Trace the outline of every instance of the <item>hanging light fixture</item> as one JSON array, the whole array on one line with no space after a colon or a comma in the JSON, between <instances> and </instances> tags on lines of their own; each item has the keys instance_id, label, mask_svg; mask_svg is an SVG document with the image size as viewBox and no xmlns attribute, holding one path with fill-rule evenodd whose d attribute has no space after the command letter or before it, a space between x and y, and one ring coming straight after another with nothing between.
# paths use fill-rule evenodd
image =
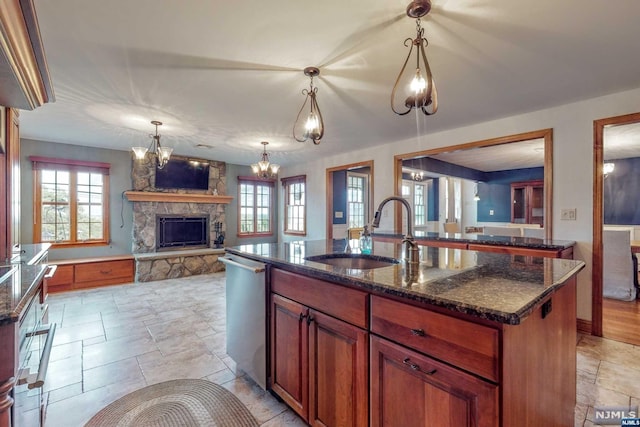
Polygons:
<instances>
[{"instance_id":1,"label":"hanging light fixture","mask_svg":"<svg viewBox=\"0 0 640 427\"><path fill-rule=\"evenodd\" d=\"M293 127L293 137L299 142L304 142L311 139L315 145L318 145L324 134L324 125L323 118L317 103L316 96L318 88L313 86L313 78L319 75L320 71L315 67L308 67L304 69L304 74L310 78L310 89L302 89L302 94L306 96L303 104L298 114ZM301 121L301 116L305 107L309 101L309 112L303 124Z\"/></svg>"},{"instance_id":2,"label":"hanging light fixture","mask_svg":"<svg viewBox=\"0 0 640 427\"><path fill-rule=\"evenodd\" d=\"M615 164L611 162L606 162L608 163L604 163L603 168L603 173L605 178L611 173L613 172L615 168Z\"/></svg>"},{"instance_id":3,"label":"hanging light fixture","mask_svg":"<svg viewBox=\"0 0 640 427\"><path fill-rule=\"evenodd\" d=\"M419 109L426 115L431 115L436 113L438 108L437 99L437 92L431 70L426 57L425 48L429 43L424 36L424 30L421 26L420 18L428 14L431 8L431 0L417 0L411 2L408 6L406 12L409 17L416 18L416 24L417 34L415 39L407 38L404 43L405 46L409 46L410 50L393 87L391 98L391 107L394 112L399 115L405 115L413 109ZM399 85L408 89L408 95L404 102L404 107L397 108L396 96ZM408 73L405 77L405 71L408 63L415 48L415 73Z\"/></svg>"},{"instance_id":4,"label":"hanging light fixture","mask_svg":"<svg viewBox=\"0 0 640 427\"><path fill-rule=\"evenodd\" d=\"M152 140L148 148L142 147L132 147L136 160L143 160L145 157L147 152L150 152L152 156L155 156L157 160L157 166L160 170L166 165L169 160L173 150L173 148L163 147L160 142L161 135L158 134L158 126L162 126L162 122L153 120L151 124L155 125L155 135L151 134L149 135L152 139Z\"/></svg>"},{"instance_id":5,"label":"hanging light fixture","mask_svg":"<svg viewBox=\"0 0 640 427\"><path fill-rule=\"evenodd\" d=\"M474 201L478 202L479 200L480 202L480 198L478 190L478 182L476 182L475 187Z\"/></svg>"},{"instance_id":6,"label":"hanging light fixture","mask_svg":"<svg viewBox=\"0 0 640 427\"><path fill-rule=\"evenodd\" d=\"M259 178L264 179L274 178L277 174L278 170L280 166L276 164L270 163L268 154L266 151L266 147L269 143L265 141L260 142L264 147L261 159L260 161L256 163L251 165L252 170Z\"/></svg>"},{"instance_id":7,"label":"hanging light fixture","mask_svg":"<svg viewBox=\"0 0 640 427\"><path fill-rule=\"evenodd\" d=\"M424 178L424 172L420 171L422 172L411 172L411 176L413 180L418 181L422 181Z\"/></svg>"}]
</instances>

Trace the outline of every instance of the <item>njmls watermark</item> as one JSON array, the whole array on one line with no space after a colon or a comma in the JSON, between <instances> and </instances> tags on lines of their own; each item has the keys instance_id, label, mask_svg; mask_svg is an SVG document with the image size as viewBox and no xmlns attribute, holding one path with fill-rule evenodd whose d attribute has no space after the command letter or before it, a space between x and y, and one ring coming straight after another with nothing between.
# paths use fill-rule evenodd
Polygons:
<instances>
[{"instance_id":1,"label":"njmls watermark","mask_svg":"<svg viewBox=\"0 0 640 427\"><path fill-rule=\"evenodd\" d=\"M602 425L631 426L640 426L640 421L638 407L618 406L594 406L595 416L594 423Z\"/></svg>"}]
</instances>

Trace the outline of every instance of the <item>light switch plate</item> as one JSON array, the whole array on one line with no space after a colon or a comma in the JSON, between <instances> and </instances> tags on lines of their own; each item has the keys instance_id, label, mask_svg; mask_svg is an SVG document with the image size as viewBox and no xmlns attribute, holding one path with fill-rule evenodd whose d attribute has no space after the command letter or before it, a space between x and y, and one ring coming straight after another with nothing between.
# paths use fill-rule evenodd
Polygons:
<instances>
[{"instance_id":1,"label":"light switch plate","mask_svg":"<svg viewBox=\"0 0 640 427\"><path fill-rule=\"evenodd\" d=\"M341 211L335 211L335 218L343 218L343 212Z\"/></svg>"},{"instance_id":2,"label":"light switch plate","mask_svg":"<svg viewBox=\"0 0 640 427\"><path fill-rule=\"evenodd\" d=\"M572 208L570 209L561 209L561 220L576 220L576 216L577 210L576 208Z\"/></svg>"}]
</instances>

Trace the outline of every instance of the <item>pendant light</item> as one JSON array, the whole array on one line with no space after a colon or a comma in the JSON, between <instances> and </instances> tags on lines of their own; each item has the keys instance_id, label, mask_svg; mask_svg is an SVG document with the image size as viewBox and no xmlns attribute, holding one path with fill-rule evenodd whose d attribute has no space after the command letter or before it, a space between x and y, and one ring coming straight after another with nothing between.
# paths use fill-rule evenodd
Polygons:
<instances>
[{"instance_id":1,"label":"pendant light","mask_svg":"<svg viewBox=\"0 0 640 427\"><path fill-rule=\"evenodd\" d=\"M264 146L262 156L260 161L251 165L252 170L255 175L262 179L266 179L275 178L280 166L276 164L270 163L269 156L266 150L266 146L267 146L269 142L263 141L260 143Z\"/></svg>"},{"instance_id":2,"label":"pendant light","mask_svg":"<svg viewBox=\"0 0 640 427\"><path fill-rule=\"evenodd\" d=\"M157 159L157 166L160 170L166 165L169 160L173 150L173 148L163 147L160 142L161 135L158 134L158 126L162 126L162 122L154 120L150 123L155 126L155 135L149 134L152 139L149 148L141 147L132 147L136 160L143 160L148 152Z\"/></svg>"},{"instance_id":3,"label":"pendant light","mask_svg":"<svg viewBox=\"0 0 640 427\"><path fill-rule=\"evenodd\" d=\"M413 109L419 109L426 115L436 114L438 108L436 87L425 52L428 42L424 36L424 30L421 26L420 18L428 14L431 8L431 0L420 0L409 3L406 12L409 17L416 18L416 39L407 38L404 43L410 49L391 92L391 108L397 115L406 115ZM399 86L409 90L402 106L398 106L397 95ZM405 71L415 49L415 72Z\"/></svg>"},{"instance_id":4,"label":"pendant light","mask_svg":"<svg viewBox=\"0 0 640 427\"><path fill-rule=\"evenodd\" d=\"M305 100L296 118L293 129L293 136L299 142L304 142L310 139L317 146L324 135L324 125L323 118L317 103L316 96L318 88L313 86L313 78L320 74L319 68L313 67L308 67L304 69L304 74L310 78L310 89L302 89L302 94L305 95ZM304 116L303 111L309 102L309 113ZM301 117L305 119L302 124Z\"/></svg>"}]
</instances>

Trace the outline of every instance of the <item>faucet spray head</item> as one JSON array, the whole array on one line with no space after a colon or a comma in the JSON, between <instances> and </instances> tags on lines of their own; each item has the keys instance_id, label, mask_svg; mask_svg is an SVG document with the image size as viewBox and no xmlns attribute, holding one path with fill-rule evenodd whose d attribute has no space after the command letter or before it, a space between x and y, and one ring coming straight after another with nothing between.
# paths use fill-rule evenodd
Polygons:
<instances>
[{"instance_id":1,"label":"faucet spray head","mask_svg":"<svg viewBox=\"0 0 640 427\"><path fill-rule=\"evenodd\" d=\"M381 212L380 210L377 210L374 215L374 219L370 226L373 228L377 228L379 227Z\"/></svg>"}]
</instances>

